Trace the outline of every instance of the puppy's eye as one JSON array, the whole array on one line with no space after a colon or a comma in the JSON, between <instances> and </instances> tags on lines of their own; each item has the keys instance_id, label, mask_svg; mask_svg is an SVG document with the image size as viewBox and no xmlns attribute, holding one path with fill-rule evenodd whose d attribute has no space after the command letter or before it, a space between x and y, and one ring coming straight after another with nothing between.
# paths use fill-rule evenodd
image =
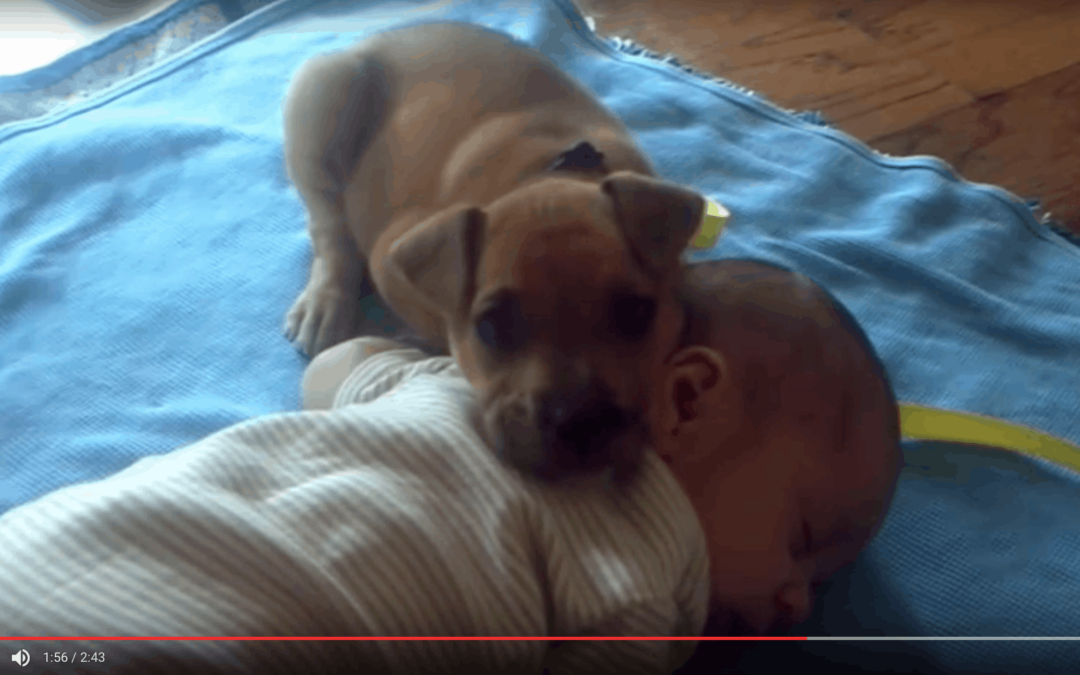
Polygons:
<instances>
[{"instance_id":1,"label":"puppy's eye","mask_svg":"<svg viewBox=\"0 0 1080 675\"><path fill-rule=\"evenodd\" d=\"M612 323L615 333L627 340L638 340L645 336L651 329L657 310L657 303L654 299L632 296L623 296L615 299L611 304Z\"/></svg>"},{"instance_id":2,"label":"puppy's eye","mask_svg":"<svg viewBox=\"0 0 1080 675\"><path fill-rule=\"evenodd\" d=\"M527 337L527 326L519 303L516 298L506 297L499 300L489 308L480 314L475 324L476 335L481 342L490 349L501 352L512 352L524 345Z\"/></svg>"}]
</instances>

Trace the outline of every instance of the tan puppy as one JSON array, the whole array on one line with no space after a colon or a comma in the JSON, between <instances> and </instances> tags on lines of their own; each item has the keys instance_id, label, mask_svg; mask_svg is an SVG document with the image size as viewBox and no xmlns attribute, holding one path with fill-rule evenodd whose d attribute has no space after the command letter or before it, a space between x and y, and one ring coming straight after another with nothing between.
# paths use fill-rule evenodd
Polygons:
<instances>
[{"instance_id":1,"label":"tan puppy","mask_svg":"<svg viewBox=\"0 0 1080 675\"><path fill-rule=\"evenodd\" d=\"M306 203L315 253L310 280L286 317L285 333L311 356L352 336L364 258L376 290L411 327L437 347L450 351L482 396L482 426L493 446L511 463L543 476L612 466L631 469L648 438L644 420L648 398L661 363L676 345L683 317L671 290L679 275L680 255L698 227L705 203L699 195L658 179L619 121L540 54L499 35L463 25L435 24L382 33L345 51L313 59L295 76L285 104L285 153L289 174Z\"/></svg>"}]
</instances>

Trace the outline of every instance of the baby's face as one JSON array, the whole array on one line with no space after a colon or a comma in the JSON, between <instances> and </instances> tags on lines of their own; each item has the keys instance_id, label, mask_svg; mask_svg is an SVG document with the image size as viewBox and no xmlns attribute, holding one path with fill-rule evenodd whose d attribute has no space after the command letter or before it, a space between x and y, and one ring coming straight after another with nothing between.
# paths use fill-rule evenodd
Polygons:
<instances>
[{"instance_id":1,"label":"baby's face","mask_svg":"<svg viewBox=\"0 0 1080 675\"><path fill-rule=\"evenodd\" d=\"M830 386L807 379L805 389L790 378L786 386L798 396L787 399L792 407L752 424L742 388L715 351L697 346L676 354L664 391L666 404L653 408L654 446L681 484L694 509L706 537L710 559L712 634L759 634L806 620L813 607L815 586L855 559L874 535L892 499L902 462L896 407L885 391L868 383L866 374L852 373L850 378L832 378Z\"/></svg>"},{"instance_id":2,"label":"baby's face","mask_svg":"<svg viewBox=\"0 0 1080 675\"><path fill-rule=\"evenodd\" d=\"M711 571L713 620L709 629L723 634L761 634L806 620L813 608L815 586L851 562L870 539L891 495L891 486L879 476L859 476L860 471L835 468L837 463L813 436L796 430L778 434L715 474L704 493L690 498L695 502L708 541Z\"/></svg>"}]
</instances>

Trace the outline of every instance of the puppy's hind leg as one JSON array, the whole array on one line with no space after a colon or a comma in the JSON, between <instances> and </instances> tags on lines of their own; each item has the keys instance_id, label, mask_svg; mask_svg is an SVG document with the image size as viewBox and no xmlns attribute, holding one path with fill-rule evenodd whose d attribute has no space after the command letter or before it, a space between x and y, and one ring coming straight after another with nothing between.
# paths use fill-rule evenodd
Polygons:
<instances>
[{"instance_id":1,"label":"puppy's hind leg","mask_svg":"<svg viewBox=\"0 0 1080 675\"><path fill-rule=\"evenodd\" d=\"M284 105L285 136L284 151L289 176L305 203L314 255L308 283L285 316L283 334L311 357L350 337L356 324L363 261L346 219L344 204L344 188L353 169L382 122L387 104L388 90L385 71L379 62L350 51L314 59L303 66L294 78Z\"/></svg>"}]
</instances>

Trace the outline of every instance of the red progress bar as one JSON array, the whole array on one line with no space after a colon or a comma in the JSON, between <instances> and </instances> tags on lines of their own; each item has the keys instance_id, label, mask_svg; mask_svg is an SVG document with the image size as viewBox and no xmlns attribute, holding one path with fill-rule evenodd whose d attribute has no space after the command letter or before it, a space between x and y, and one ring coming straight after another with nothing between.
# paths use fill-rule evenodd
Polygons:
<instances>
[{"instance_id":1,"label":"red progress bar","mask_svg":"<svg viewBox=\"0 0 1080 675\"><path fill-rule=\"evenodd\" d=\"M220 637L206 636L186 637L164 636L159 637L143 636L103 636L99 637L69 636L48 637L34 636L32 637L0 637L0 641L204 641L582 641L610 641L614 640L627 641L806 641L807 637L612 637L597 636L593 637L572 636L566 637L555 636L535 637Z\"/></svg>"}]
</instances>

